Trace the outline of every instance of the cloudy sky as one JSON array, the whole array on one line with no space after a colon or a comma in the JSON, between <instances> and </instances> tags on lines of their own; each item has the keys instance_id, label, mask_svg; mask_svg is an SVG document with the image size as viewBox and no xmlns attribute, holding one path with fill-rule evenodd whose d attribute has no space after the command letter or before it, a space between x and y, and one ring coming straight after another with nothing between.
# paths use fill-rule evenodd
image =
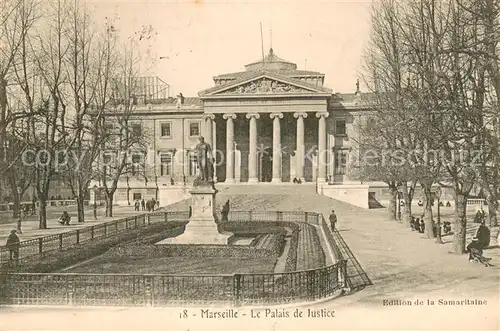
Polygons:
<instances>
[{"instance_id":1,"label":"cloudy sky","mask_svg":"<svg viewBox=\"0 0 500 331\"><path fill-rule=\"evenodd\" d=\"M195 96L199 91L213 86L213 75L245 70L244 65L262 58L260 22L263 27L264 50L266 55L271 45L276 55L297 64L299 69L315 70L326 74L325 85L337 92L351 92L355 90L356 79L362 70L362 56L368 40L370 28L369 23L371 0L319 1L280 0L212 1L207 0L187 1L144 0L140 1L116 0L89 0L97 19L116 17L119 31L124 37L132 35L144 26L151 25L157 33L155 37L144 44L156 60L147 73L157 75L172 86L171 95L181 92L186 96Z\"/></svg>"}]
</instances>

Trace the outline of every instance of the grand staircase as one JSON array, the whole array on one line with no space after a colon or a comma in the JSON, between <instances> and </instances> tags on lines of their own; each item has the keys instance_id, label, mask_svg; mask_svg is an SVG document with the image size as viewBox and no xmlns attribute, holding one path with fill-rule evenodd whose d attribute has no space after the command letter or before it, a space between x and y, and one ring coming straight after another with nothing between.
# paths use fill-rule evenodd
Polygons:
<instances>
[{"instance_id":1,"label":"grand staircase","mask_svg":"<svg viewBox=\"0 0 500 331\"><path fill-rule=\"evenodd\" d=\"M246 211L253 210L292 211L310 211L328 213L333 209L344 214L347 213L354 214L367 211L361 208L317 194L315 185L310 183L302 184L296 184L285 183L281 184L232 185L217 184L215 188L219 191L216 197L217 210L221 209L223 204L230 199L230 206L231 210L242 210ZM190 204L190 198L165 207L168 210L186 210Z\"/></svg>"}]
</instances>

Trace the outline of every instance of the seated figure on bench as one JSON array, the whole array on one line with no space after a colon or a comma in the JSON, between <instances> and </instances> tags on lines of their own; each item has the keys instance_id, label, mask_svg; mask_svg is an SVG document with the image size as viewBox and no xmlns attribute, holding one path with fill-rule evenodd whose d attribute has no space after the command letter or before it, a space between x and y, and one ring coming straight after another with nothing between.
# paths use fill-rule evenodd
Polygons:
<instances>
[{"instance_id":1,"label":"seated figure on bench","mask_svg":"<svg viewBox=\"0 0 500 331\"><path fill-rule=\"evenodd\" d=\"M443 224L443 233L445 234L449 234L451 231L451 223L449 221L445 221Z\"/></svg>"},{"instance_id":2,"label":"seated figure on bench","mask_svg":"<svg viewBox=\"0 0 500 331\"><path fill-rule=\"evenodd\" d=\"M68 213L67 211L64 211L59 220L59 223L62 225L69 225L71 218Z\"/></svg>"},{"instance_id":3,"label":"seated figure on bench","mask_svg":"<svg viewBox=\"0 0 500 331\"><path fill-rule=\"evenodd\" d=\"M415 216L412 216L410 221L410 225L411 231L413 231L417 230L418 224L419 219L414 217Z\"/></svg>"},{"instance_id":4,"label":"seated figure on bench","mask_svg":"<svg viewBox=\"0 0 500 331\"><path fill-rule=\"evenodd\" d=\"M481 222L481 224L477 230L475 237L476 238L477 238L478 245L482 246L482 248L485 248L489 246L490 242L490 232L489 228L485 225L485 218L483 218Z\"/></svg>"},{"instance_id":5,"label":"seated figure on bench","mask_svg":"<svg viewBox=\"0 0 500 331\"><path fill-rule=\"evenodd\" d=\"M488 262L492 259L490 258L485 258L483 255L483 248L481 243L479 243L478 238L474 237L471 242L467 247L465 251L469 253L469 262L477 262L481 263L486 267L491 266Z\"/></svg>"},{"instance_id":6,"label":"seated figure on bench","mask_svg":"<svg viewBox=\"0 0 500 331\"><path fill-rule=\"evenodd\" d=\"M419 233L424 233L425 229L425 224L423 218L419 220L419 227L418 229Z\"/></svg>"}]
</instances>

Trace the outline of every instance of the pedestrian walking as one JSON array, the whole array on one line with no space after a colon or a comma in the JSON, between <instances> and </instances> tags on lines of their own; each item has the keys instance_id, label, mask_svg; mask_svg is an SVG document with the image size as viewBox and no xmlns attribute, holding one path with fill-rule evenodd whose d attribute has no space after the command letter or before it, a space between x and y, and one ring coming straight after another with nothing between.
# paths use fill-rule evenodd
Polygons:
<instances>
[{"instance_id":1,"label":"pedestrian walking","mask_svg":"<svg viewBox=\"0 0 500 331\"><path fill-rule=\"evenodd\" d=\"M35 215L36 211L36 199L34 196L32 200L31 211L31 215Z\"/></svg>"},{"instance_id":2,"label":"pedestrian walking","mask_svg":"<svg viewBox=\"0 0 500 331\"><path fill-rule=\"evenodd\" d=\"M334 210L332 210L330 215L329 218L332 232L334 232L336 230L337 216Z\"/></svg>"},{"instance_id":3,"label":"pedestrian walking","mask_svg":"<svg viewBox=\"0 0 500 331\"><path fill-rule=\"evenodd\" d=\"M230 209L230 202L228 199L225 204L224 204L221 212L222 220L220 221L228 221L228 216Z\"/></svg>"},{"instance_id":4,"label":"pedestrian walking","mask_svg":"<svg viewBox=\"0 0 500 331\"><path fill-rule=\"evenodd\" d=\"M146 205L143 197L141 201L142 210L143 212L146 208Z\"/></svg>"},{"instance_id":5,"label":"pedestrian walking","mask_svg":"<svg viewBox=\"0 0 500 331\"><path fill-rule=\"evenodd\" d=\"M140 202L139 200L135 200L134 207L135 211L139 211L140 209Z\"/></svg>"},{"instance_id":6,"label":"pedestrian walking","mask_svg":"<svg viewBox=\"0 0 500 331\"><path fill-rule=\"evenodd\" d=\"M11 230L11 232L7 239L6 243L6 247L8 248L10 255L10 261L16 260L15 261L17 264L19 257L20 240L16 233L16 230Z\"/></svg>"}]
</instances>

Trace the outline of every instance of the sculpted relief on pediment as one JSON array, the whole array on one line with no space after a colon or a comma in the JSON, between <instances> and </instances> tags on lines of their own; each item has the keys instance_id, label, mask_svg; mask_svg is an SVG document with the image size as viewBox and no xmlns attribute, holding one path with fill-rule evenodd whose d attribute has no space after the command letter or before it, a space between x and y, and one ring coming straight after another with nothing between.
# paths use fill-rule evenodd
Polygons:
<instances>
[{"instance_id":1,"label":"sculpted relief on pediment","mask_svg":"<svg viewBox=\"0 0 500 331\"><path fill-rule=\"evenodd\" d=\"M252 81L248 83L237 86L228 90L222 92L217 94L250 94L283 93L298 93L311 92L309 90L292 85L281 82L274 80L266 79L262 79L257 81Z\"/></svg>"}]
</instances>

